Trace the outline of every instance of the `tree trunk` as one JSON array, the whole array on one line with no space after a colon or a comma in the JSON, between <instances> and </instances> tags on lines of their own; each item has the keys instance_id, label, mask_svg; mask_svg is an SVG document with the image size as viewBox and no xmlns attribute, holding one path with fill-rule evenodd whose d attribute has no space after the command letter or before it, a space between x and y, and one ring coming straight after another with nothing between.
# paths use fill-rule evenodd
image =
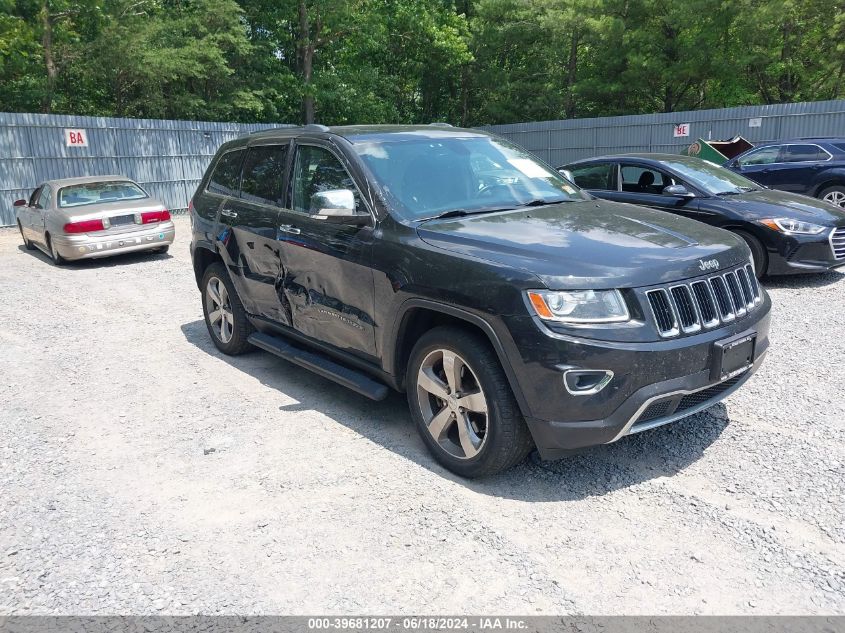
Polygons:
<instances>
[{"instance_id":1,"label":"tree trunk","mask_svg":"<svg viewBox=\"0 0 845 633\"><path fill-rule=\"evenodd\" d=\"M44 59L47 75L47 88L42 103L42 112L49 114L52 110L53 98L56 80L58 73L53 53L53 22L47 2L47 0L42 0L41 13L42 26L43 30L42 39L42 45L44 52Z\"/></svg>"},{"instance_id":2,"label":"tree trunk","mask_svg":"<svg viewBox=\"0 0 845 633\"><path fill-rule=\"evenodd\" d=\"M302 106L305 125L315 122L315 102L311 87L313 69L314 45L310 32L310 23L307 4L305 0L299 0L299 34L298 51L301 66L300 70L304 88L304 93Z\"/></svg>"},{"instance_id":3,"label":"tree trunk","mask_svg":"<svg viewBox=\"0 0 845 633\"><path fill-rule=\"evenodd\" d=\"M568 119L574 118L576 113L576 105L574 91L574 86L576 77L578 57L579 33L577 29L573 27L573 32L571 38L569 56L567 66L567 78L566 82L567 88L567 93L565 105L565 118Z\"/></svg>"}]
</instances>

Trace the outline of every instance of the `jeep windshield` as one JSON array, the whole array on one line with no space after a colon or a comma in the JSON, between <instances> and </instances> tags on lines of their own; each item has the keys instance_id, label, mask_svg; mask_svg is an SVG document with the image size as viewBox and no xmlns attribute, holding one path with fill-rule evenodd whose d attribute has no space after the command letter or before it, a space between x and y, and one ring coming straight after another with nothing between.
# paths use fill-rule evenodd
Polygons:
<instances>
[{"instance_id":1,"label":"jeep windshield","mask_svg":"<svg viewBox=\"0 0 845 633\"><path fill-rule=\"evenodd\" d=\"M585 200L589 197L530 154L502 140L483 136L429 138L410 138L404 133L402 138L354 141L353 147L372 172L392 207L408 219L420 220L441 216L467 215L555 203Z\"/></svg>"}]
</instances>

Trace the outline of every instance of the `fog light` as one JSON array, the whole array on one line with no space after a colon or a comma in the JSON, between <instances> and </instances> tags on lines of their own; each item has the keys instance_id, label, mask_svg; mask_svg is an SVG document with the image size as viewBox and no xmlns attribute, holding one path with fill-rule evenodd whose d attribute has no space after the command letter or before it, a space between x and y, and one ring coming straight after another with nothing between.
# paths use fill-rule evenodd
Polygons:
<instances>
[{"instance_id":1,"label":"fog light","mask_svg":"<svg viewBox=\"0 0 845 633\"><path fill-rule=\"evenodd\" d=\"M569 369L564 372L564 384L568 392L573 395L590 395L598 393L608 385L612 379L614 374L609 370Z\"/></svg>"}]
</instances>

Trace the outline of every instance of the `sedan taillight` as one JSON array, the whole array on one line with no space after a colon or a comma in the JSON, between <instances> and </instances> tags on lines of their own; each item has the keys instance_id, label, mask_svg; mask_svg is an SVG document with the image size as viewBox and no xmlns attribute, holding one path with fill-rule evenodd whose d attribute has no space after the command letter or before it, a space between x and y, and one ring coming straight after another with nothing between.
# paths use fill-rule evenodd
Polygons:
<instances>
[{"instance_id":1,"label":"sedan taillight","mask_svg":"<svg viewBox=\"0 0 845 633\"><path fill-rule=\"evenodd\" d=\"M86 233L100 231L104 230L108 227L103 219L95 219L93 220L88 220L68 223L63 226L65 233Z\"/></svg>"},{"instance_id":2,"label":"sedan taillight","mask_svg":"<svg viewBox=\"0 0 845 633\"><path fill-rule=\"evenodd\" d=\"M171 218L169 211L165 209L165 210L141 213L141 223L146 224L158 222L169 221Z\"/></svg>"}]
</instances>

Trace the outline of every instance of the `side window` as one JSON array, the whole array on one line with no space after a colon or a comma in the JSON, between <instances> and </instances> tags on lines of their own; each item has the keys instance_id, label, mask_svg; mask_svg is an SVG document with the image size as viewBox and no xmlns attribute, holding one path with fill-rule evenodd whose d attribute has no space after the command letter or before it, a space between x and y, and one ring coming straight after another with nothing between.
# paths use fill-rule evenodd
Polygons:
<instances>
[{"instance_id":1,"label":"side window","mask_svg":"<svg viewBox=\"0 0 845 633\"><path fill-rule=\"evenodd\" d=\"M579 167L576 167L570 170L573 176L575 184L584 189L617 191L616 178L616 163L607 163L602 164Z\"/></svg>"},{"instance_id":2,"label":"side window","mask_svg":"<svg viewBox=\"0 0 845 633\"><path fill-rule=\"evenodd\" d=\"M810 144L804 145L795 144L786 146L784 162L808 162L823 161L828 159L828 154L822 150L819 146Z\"/></svg>"},{"instance_id":3,"label":"side window","mask_svg":"<svg viewBox=\"0 0 845 633\"><path fill-rule=\"evenodd\" d=\"M38 202L39 207L43 209L48 209L50 206L52 194L51 187L44 185L41 192Z\"/></svg>"},{"instance_id":4,"label":"side window","mask_svg":"<svg viewBox=\"0 0 845 633\"><path fill-rule=\"evenodd\" d=\"M778 162L781 148L781 146L770 146L750 153L738 161L738 164L742 166L747 166L769 164Z\"/></svg>"},{"instance_id":5,"label":"side window","mask_svg":"<svg viewBox=\"0 0 845 633\"><path fill-rule=\"evenodd\" d=\"M634 165L621 165L622 185L623 191L638 193L657 194L662 193L663 189L667 186L675 184L674 180L669 175L657 170L645 167Z\"/></svg>"},{"instance_id":6,"label":"side window","mask_svg":"<svg viewBox=\"0 0 845 633\"><path fill-rule=\"evenodd\" d=\"M359 213L365 212L362 206L359 194L354 182L340 161L329 151L320 147L303 145L298 148L293 172L292 193L292 208L297 211L311 213L311 197L316 193L324 191L342 189L351 189L355 193L356 209Z\"/></svg>"},{"instance_id":7,"label":"side window","mask_svg":"<svg viewBox=\"0 0 845 633\"><path fill-rule=\"evenodd\" d=\"M248 201L279 206L283 205L283 182L287 153L287 146L262 146L248 149L244 163L241 187L241 197Z\"/></svg>"},{"instance_id":8,"label":"side window","mask_svg":"<svg viewBox=\"0 0 845 633\"><path fill-rule=\"evenodd\" d=\"M240 181L241 165L244 153L244 150L235 150L224 154L218 161L215 167L207 187L209 192L230 196L238 196Z\"/></svg>"},{"instance_id":9,"label":"side window","mask_svg":"<svg viewBox=\"0 0 845 633\"><path fill-rule=\"evenodd\" d=\"M39 198L41 192L43 188L43 186L34 190L30 197L28 202L28 206L35 207Z\"/></svg>"}]
</instances>

